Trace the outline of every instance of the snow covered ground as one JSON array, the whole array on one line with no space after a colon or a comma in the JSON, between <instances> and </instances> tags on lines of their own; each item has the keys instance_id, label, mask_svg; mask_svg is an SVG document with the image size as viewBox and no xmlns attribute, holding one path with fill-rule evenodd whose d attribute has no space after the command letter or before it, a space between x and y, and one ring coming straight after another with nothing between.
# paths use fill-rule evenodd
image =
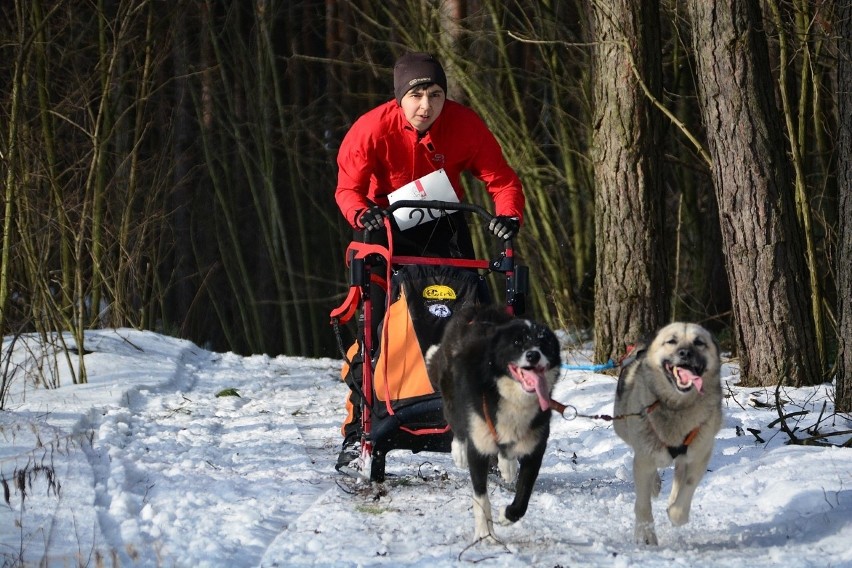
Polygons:
<instances>
[{"instance_id":1,"label":"snow covered ground","mask_svg":"<svg viewBox=\"0 0 852 568\"><path fill-rule=\"evenodd\" d=\"M334 471L345 387L339 380L340 360L210 353L189 342L147 332L118 330L91 332L86 342L89 384L73 385L66 368L53 377L62 388L36 388L37 365L47 363L33 338L17 342L11 367L7 365L10 338L5 339L1 368L11 383L0 419L0 474L8 493L0 506L0 558L2 565L234 567L253 566L635 566L816 567L852 565L852 448L791 446L779 426L774 391L736 387L736 366L726 365L725 419L708 472L697 492L689 525L674 529L666 519L665 502L672 470L663 471L663 494L654 503L660 547L637 546L632 542L633 492L628 448L616 437L609 422L584 418L567 421L555 415L546 458L526 517L514 525L494 529L503 544L474 543L468 474L454 467L448 454L393 452L388 457L389 480L381 485L358 484ZM782 389L783 414L804 412L786 420L798 437L852 428L851 418L833 414L831 388ZM583 414L611 413L615 377L583 371L565 371L553 398L573 405ZM512 499L510 490L491 482L492 503L499 507ZM568 364L585 362L583 350L566 353ZM240 396L216 396L232 388ZM841 444L848 436L827 438Z\"/></svg>"}]
</instances>

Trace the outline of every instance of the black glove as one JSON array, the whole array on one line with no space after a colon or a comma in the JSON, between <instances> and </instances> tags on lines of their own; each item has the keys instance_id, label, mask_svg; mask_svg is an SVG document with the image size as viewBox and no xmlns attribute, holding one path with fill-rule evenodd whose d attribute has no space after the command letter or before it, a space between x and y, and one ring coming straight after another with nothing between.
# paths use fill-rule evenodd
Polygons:
<instances>
[{"instance_id":1,"label":"black glove","mask_svg":"<svg viewBox=\"0 0 852 568\"><path fill-rule=\"evenodd\" d=\"M379 230L384 226L384 213L383 209L377 206L373 206L363 211L358 218L359 225L369 232Z\"/></svg>"},{"instance_id":2,"label":"black glove","mask_svg":"<svg viewBox=\"0 0 852 568\"><path fill-rule=\"evenodd\" d=\"M490 222L488 228L494 235L505 240L513 238L517 233L520 227L519 218L515 217L501 216L495 216Z\"/></svg>"}]
</instances>

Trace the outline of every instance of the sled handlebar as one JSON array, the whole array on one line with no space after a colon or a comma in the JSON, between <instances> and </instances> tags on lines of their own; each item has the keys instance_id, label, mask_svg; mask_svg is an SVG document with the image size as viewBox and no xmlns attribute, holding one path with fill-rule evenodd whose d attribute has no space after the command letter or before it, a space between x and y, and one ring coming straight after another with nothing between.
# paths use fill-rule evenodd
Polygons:
<instances>
[{"instance_id":1,"label":"sled handlebar","mask_svg":"<svg viewBox=\"0 0 852 568\"><path fill-rule=\"evenodd\" d=\"M428 209L435 209L446 212L449 211L465 211L475 213L486 221L490 221L495 217L484 208L476 204L464 203L458 203L430 200L402 200L391 204L385 210L389 215L398 209L405 208Z\"/></svg>"},{"instance_id":2,"label":"sled handlebar","mask_svg":"<svg viewBox=\"0 0 852 568\"><path fill-rule=\"evenodd\" d=\"M502 240L504 250L498 257L488 262L487 269L506 274L506 304L516 316L525 312L525 298L529 291L528 271L526 266L516 264L513 248L512 239ZM473 213L488 223L496 217L480 205L465 203L457 203L433 200L401 200L389 205L384 211L387 216L391 216L396 209L407 208L426 210L438 210L444 212L464 211ZM364 243L370 243L369 231L364 231Z\"/></svg>"}]
</instances>

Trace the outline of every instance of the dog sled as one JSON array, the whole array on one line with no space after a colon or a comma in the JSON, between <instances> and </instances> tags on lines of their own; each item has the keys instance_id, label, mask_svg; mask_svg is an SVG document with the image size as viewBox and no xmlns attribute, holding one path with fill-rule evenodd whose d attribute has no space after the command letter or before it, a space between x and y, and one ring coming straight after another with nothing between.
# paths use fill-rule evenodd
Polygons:
<instances>
[{"instance_id":1,"label":"dog sled","mask_svg":"<svg viewBox=\"0 0 852 568\"><path fill-rule=\"evenodd\" d=\"M430 215L435 216L460 211L476 215L487 223L494 217L483 208L473 204L436 201L402 201L391 204L386 210L388 220L386 224L387 245L371 243L370 232L365 232L364 242L354 241L347 247L346 260L349 271L349 291L346 300L329 314L344 361L341 378L360 395L360 426L360 455L355 469L358 476L377 482L384 481L387 454L394 450L450 452L452 433L444 418L441 394L429 379L426 370L426 354L429 347L438 343L449 317L465 304L489 302L486 280L491 273L505 281L503 304L509 313L520 316L524 311L528 285L528 267L516 264L512 240L498 239L502 245L492 258L467 259L420 256L403 256L394 254L390 219L393 214ZM356 323L355 341L346 349L340 326L354 319Z\"/></svg>"}]
</instances>

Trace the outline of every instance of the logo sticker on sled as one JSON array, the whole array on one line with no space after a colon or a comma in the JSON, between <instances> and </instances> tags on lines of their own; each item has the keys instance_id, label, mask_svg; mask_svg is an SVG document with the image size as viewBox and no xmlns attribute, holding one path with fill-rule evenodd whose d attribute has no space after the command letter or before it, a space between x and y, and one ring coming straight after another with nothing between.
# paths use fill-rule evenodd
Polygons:
<instances>
[{"instance_id":1,"label":"logo sticker on sled","mask_svg":"<svg viewBox=\"0 0 852 568\"><path fill-rule=\"evenodd\" d=\"M427 308L431 314L437 317L442 318L446 318L452 315L452 312L449 307L443 304L432 304Z\"/></svg>"},{"instance_id":2,"label":"logo sticker on sled","mask_svg":"<svg viewBox=\"0 0 852 568\"><path fill-rule=\"evenodd\" d=\"M448 286L444 285L432 285L427 287L423 291L423 298L430 300L455 300L457 296L454 290Z\"/></svg>"}]
</instances>

